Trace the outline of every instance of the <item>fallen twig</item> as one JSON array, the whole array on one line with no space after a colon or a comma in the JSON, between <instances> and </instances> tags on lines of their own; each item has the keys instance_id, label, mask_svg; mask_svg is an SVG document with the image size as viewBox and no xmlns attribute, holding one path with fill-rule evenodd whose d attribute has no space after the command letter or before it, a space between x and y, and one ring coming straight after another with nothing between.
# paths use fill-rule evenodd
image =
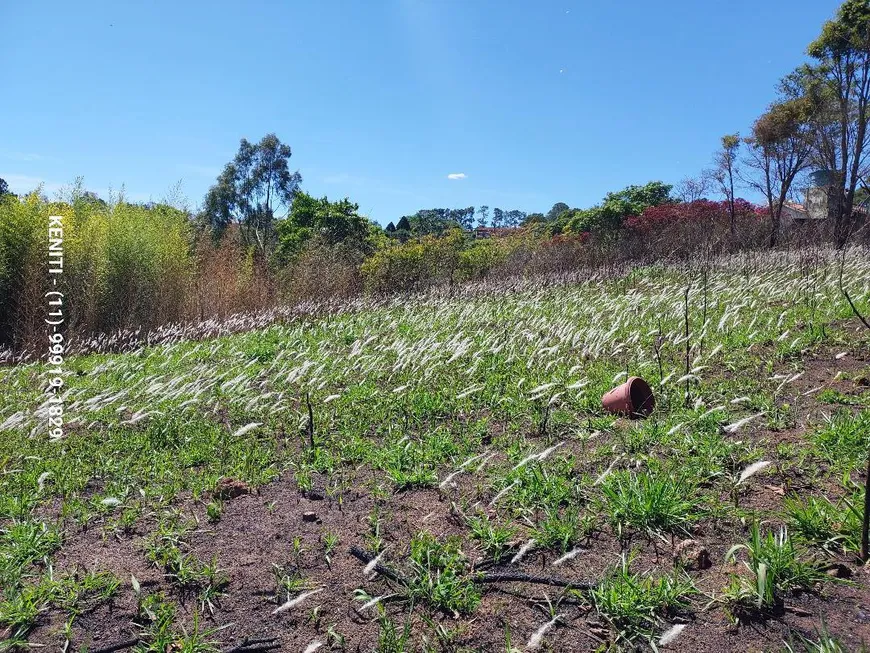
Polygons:
<instances>
[{"instance_id":1,"label":"fallen twig","mask_svg":"<svg viewBox=\"0 0 870 653\"><path fill-rule=\"evenodd\" d=\"M373 571L391 580L407 586L407 581L394 571L380 563L376 563L373 569ZM367 564L373 561L376 557L356 546L351 546L350 553L359 560Z\"/></svg>"},{"instance_id":2,"label":"fallen twig","mask_svg":"<svg viewBox=\"0 0 870 653\"><path fill-rule=\"evenodd\" d=\"M276 637L250 638L245 637L239 644L232 648L224 652L227 653L260 653L281 647Z\"/></svg>"},{"instance_id":3,"label":"fallen twig","mask_svg":"<svg viewBox=\"0 0 870 653\"><path fill-rule=\"evenodd\" d=\"M91 653L112 653L126 649L131 648L140 642L139 637L98 649L94 649Z\"/></svg>"}]
</instances>

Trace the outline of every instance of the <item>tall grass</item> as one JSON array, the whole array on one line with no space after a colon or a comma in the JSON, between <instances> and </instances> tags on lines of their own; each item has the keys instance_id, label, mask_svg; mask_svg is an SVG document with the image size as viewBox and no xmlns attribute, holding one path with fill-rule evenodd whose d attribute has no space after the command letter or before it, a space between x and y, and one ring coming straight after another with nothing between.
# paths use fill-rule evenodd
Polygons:
<instances>
[{"instance_id":1,"label":"tall grass","mask_svg":"<svg viewBox=\"0 0 870 653\"><path fill-rule=\"evenodd\" d=\"M167 323L227 316L232 313L262 308L273 302L275 293L261 264L241 246L234 230L229 230L219 242L213 242L209 235L197 234L187 213L165 204L136 205L120 199L110 204L75 191L63 201L49 201L35 193L19 199L9 194L0 199L0 344L21 350L37 348L45 332L46 291L54 288L64 293L64 313L67 328L77 334L134 329L150 330ZM51 287L48 271L48 216L63 216L64 268L57 287Z\"/></svg>"}]
</instances>

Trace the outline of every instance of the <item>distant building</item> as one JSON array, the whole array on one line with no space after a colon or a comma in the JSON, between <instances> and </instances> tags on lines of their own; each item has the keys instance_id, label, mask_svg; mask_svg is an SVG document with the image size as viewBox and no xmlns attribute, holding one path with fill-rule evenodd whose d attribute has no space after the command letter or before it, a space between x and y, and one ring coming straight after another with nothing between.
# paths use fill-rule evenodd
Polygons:
<instances>
[{"instance_id":1,"label":"distant building","mask_svg":"<svg viewBox=\"0 0 870 653\"><path fill-rule=\"evenodd\" d=\"M783 204L781 216L784 220L801 221L808 219L808 214L806 209L803 204L791 202L787 202Z\"/></svg>"},{"instance_id":2,"label":"distant building","mask_svg":"<svg viewBox=\"0 0 870 653\"><path fill-rule=\"evenodd\" d=\"M799 222L821 221L826 220L834 216L837 210L837 199L835 194L838 187L836 183L836 173L828 170L821 170L810 174L811 183L806 191L804 204L787 202L783 205L782 214L783 219ZM853 209L854 213L866 216L868 212L867 206L857 205Z\"/></svg>"}]
</instances>

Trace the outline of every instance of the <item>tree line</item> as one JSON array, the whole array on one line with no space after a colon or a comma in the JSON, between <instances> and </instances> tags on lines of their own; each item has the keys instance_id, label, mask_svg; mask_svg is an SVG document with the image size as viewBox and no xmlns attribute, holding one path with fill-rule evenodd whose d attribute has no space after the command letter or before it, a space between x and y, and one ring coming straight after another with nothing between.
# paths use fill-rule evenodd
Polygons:
<instances>
[{"instance_id":1,"label":"tree line","mask_svg":"<svg viewBox=\"0 0 870 653\"><path fill-rule=\"evenodd\" d=\"M352 296L359 293L416 290L435 284L450 284L497 275L562 272L614 260L656 260L783 244L783 239L828 237L839 246L847 242L864 219L863 205L868 199L868 104L870 100L870 0L847 0L807 49L810 60L782 79L767 110L754 121L749 135L728 134L721 138L709 168L674 185L658 180L609 192L596 205L580 208L558 201L545 213L481 206L421 209L382 227L364 215L350 198L333 200L304 192L302 174L291 166L292 148L272 133L255 142L241 139L237 153L222 169L196 212L165 202L136 204L119 197L101 199L79 184L52 201L36 192L19 198L0 179L0 344L26 345L40 330L44 272L44 230L49 214L64 215L69 274L65 274L73 328L81 332L157 326L164 322L215 317L305 299ZM830 220L817 230L786 229L785 210L808 184L809 173L816 172ZM759 207L739 197L743 189L765 199ZM493 238L477 239L474 228L497 227Z\"/></svg>"},{"instance_id":2,"label":"tree line","mask_svg":"<svg viewBox=\"0 0 870 653\"><path fill-rule=\"evenodd\" d=\"M809 44L806 52L810 59L783 78L775 89L776 97L764 113L755 120L748 135L742 139L739 132L723 136L714 158L714 166L697 177L684 180L683 187L688 194L702 196L711 186L728 201L733 234L735 187L742 185L763 196L769 227L768 244L775 247L782 234L784 209L790 200L801 201L800 190L813 183L805 179L810 170L819 173L826 193L820 198L826 202L831 221L830 232L837 245L843 245L863 219L855 210L868 198L868 104L870 100L870 3L866 0L845 0L831 20L825 22L818 37Z\"/></svg>"}]
</instances>

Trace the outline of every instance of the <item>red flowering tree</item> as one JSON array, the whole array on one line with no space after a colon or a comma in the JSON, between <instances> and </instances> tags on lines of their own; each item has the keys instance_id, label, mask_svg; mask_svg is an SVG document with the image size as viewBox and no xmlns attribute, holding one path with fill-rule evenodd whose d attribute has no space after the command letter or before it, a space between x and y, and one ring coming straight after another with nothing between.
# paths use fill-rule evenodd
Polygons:
<instances>
[{"instance_id":1,"label":"red flowering tree","mask_svg":"<svg viewBox=\"0 0 870 653\"><path fill-rule=\"evenodd\" d=\"M665 204L647 208L641 214L625 218L624 225L627 245L631 254L637 256L672 257L683 257L702 252L711 253L755 244L764 211L744 199L736 198L734 202L734 213L737 238L732 238L730 206L728 201L717 202L704 199L691 202Z\"/></svg>"}]
</instances>

